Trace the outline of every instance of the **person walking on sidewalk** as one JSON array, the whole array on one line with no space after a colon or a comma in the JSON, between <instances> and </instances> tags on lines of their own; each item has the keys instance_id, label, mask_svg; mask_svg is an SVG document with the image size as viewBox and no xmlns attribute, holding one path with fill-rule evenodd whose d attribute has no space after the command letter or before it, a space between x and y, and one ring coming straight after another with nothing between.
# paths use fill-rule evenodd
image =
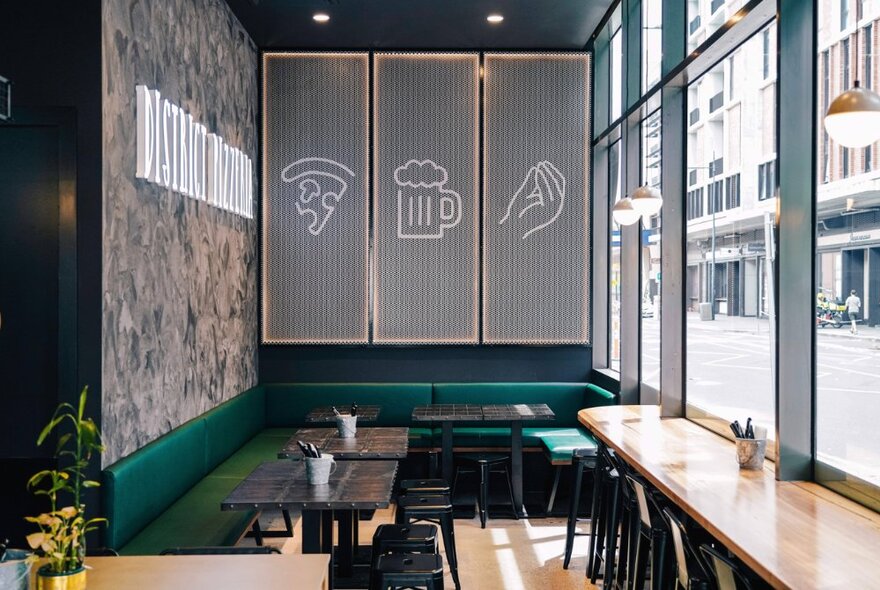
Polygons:
<instances>
[{"instance_id":1,"label":"person walking on sidewalk","mask_svg":"<svg viewBox=\"0 0 880 590\"><path fill-rule=\"evenodd\" d=\"M851 290L849 297L845 300L845 305L851 324L851 334L858 334L856 323L858 314L859 314L861 306L861 300L856 294L856 290Z\"/></svg>"}]
</instances>

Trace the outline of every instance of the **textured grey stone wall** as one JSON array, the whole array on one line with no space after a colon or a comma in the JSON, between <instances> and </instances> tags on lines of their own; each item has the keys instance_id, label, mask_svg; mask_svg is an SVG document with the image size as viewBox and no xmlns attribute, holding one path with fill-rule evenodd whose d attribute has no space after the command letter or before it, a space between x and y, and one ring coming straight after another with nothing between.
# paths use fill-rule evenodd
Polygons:
<instances>
[{"instance_id":1,"label":"textured grey stone wall","mask_svg":"<svg viewBox=\"0 0 880 590\"><path fill-rule=\"evenodd\" d=\"M102 462L107 466L172 429L257 383L258 304L257 287L257 221L242 218L136 178L136 84L146 84L183 108L199 122L257 162L258 50L223 0L103 0L103 227L103 371L102 424L107 449Z\"/></svg>"}]
</instances>

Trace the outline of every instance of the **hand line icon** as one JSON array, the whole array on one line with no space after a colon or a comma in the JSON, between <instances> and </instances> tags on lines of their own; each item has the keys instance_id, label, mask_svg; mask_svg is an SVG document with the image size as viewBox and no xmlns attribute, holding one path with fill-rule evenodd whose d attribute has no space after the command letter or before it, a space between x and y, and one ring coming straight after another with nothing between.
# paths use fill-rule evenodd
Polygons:
<instances>
[{"instance_id":1,"label":"hand line icon","mask_svg":"<svg viewBox=\"0 0 880 590\"><path fill-rule=\"evenodd\" d=\"M555 165L548 161L541 161L535 166L531 167L524 180L509 202L507 209L498 225L503 225L515 210L519 209L515 218L527 227L534 226L526 230L521 239L526 239L532 234L554 223L560 215L564 206L566 191L566 179Z\"/></svg>"}]
</instances>

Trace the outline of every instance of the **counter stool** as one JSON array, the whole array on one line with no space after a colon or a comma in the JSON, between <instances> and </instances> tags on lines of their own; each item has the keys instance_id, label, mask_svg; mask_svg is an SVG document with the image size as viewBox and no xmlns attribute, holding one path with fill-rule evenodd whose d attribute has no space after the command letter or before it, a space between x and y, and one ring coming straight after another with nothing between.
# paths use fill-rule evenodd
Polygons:
<instances>
[{"instance_id":1,"label":"counter stool","mask_svg":"<svg viewBox=\"0 0 880 590\"><path fill-rule=\"evenodd\" d=\"M456 588L460 589L455 543L453 517L453 507L448 494L440 494L436 495L406 495L397 499L396 524L408 524L418 521L425 521L440 525L447 560Z\"/></svg>"},{"instance_id":2,"label":"counter stool","mask_svg":"<svg viewBox=\"0 0 880 590\"><path fill-rule=\"evenodd\" d=\"M563 568L568 569L572 555L574 538L587 533L576 533L577 523L589 520L592 528L595 517L595 513L591 511L589 519L578 519L578 511L581 494L583 474L585 468L595 471L597 464L597 450L593 448L586 448L582 449L574 449L572 457L572 465L573 477L569 505ZM595 496L590 504L595 506Z\"/></svg>"},{"instance_id":3,"label":"counter stool","mask_svg":"<svg viewBox=\"0 0 880 590\"><path fill-rule=\"evenodd\" d=\"M399 488L401 493L407 495L426 495L448 494L452 491L447 481L442 479L410 479L406 480L401 480Z\"/></svg>"},{"instance_id":4,"label":"counter stool","mask_svg":"<svg viewBox=\"0 0 880 590\"><path fill-rule=\"evenodd\" d=\"M488 513L489 491L489 482L490 472L503 473L508 487L510 505L515 518L519 519L514 503L509 471L507 465L509 457L503 454L474 453L459 456L458 461L468 466L464 468L466 472L477 471L480 477L477 501L480 516L481 528L485 529ZM453 490L457 487L458 477L462 470L460 466L456 471Z\"/></svg>"},{"instance_id":5,"label":"counter stool","mask_svg":"<svg viewBox=\"0 0 880 590\"><path fill-rule=\"evenodd\" d=\"M374 581L374 576L378 571L378 558L383 555L391 553L399 553L434 554L438 553L437 538L437 527L433 525L383 524L378 527L373 537L372 546L371 573L371 587Z\"/></svg>"},{"instance_id":6,"label":"counter stool","mask_svg":"<svg viewBox=\"0 0 880 590\"><path fill-rule=\"evenodd\" d=\"M443 590L443 573L442 558L436 554L390 554L379 556L377 563L375 581L371 583L371 590L383 590L416 587L424 587L428 590Z\"/></svg>"},{"instance_id":7,"label":"counter stool","mask_svg":"<svg viewBox=\"0 0 880 590\"><path fill-rule=\"evenodd\" d=\"M588 562L586 574L591 578L591 583L595 584L601 573L606 560L606 546L609 535L613 531L614 547L610 553L613 568L614 552L616 548L616 536L620 521L619 510L619 475L612 460L613 454L601 441L598 447L591 510L591 514L595 515L591 524Z\"/></svg>"},{"instance_id":8,"label":"counter stool","mask_svg":"<svg viewBox=\"0 0 880 590\"><path fill-rule=\"evenodd\" d=\"M725 556L713 547L704 544L700 548L714 575L717 590L752 590L752 586L746 575L735 562Z\"/></svg>"}]
</instances>

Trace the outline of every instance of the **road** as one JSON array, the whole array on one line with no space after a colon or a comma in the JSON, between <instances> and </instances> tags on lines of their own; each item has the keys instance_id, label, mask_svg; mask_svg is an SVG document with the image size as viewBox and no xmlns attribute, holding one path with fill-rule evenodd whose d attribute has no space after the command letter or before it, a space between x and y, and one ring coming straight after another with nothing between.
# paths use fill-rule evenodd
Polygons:
<instances>
[{"instance_id":1,"label":"road","mask_svg":"<svg viewBox=\"0 0 880 590\"><path fill-rule=\"evenodd\" d=\"M818 358L817 442L820 458L880 485L880 428L876 425L880 412L880 329L863 327L858 336L849 335L848 327L819 329L817 338ZM774 421L774 403L771 370L769 322L752 318L728 318L720 315L715 321L701 322L696 314L688 314L687 335L687 395L689 403L731 420L735 418L742 422L747 416L772 428ZM643 322L643 373L646 382L659 382L659 322L646 318ZM811 370L804 359L804 371Z\"/></svg>"}]
</instances>

